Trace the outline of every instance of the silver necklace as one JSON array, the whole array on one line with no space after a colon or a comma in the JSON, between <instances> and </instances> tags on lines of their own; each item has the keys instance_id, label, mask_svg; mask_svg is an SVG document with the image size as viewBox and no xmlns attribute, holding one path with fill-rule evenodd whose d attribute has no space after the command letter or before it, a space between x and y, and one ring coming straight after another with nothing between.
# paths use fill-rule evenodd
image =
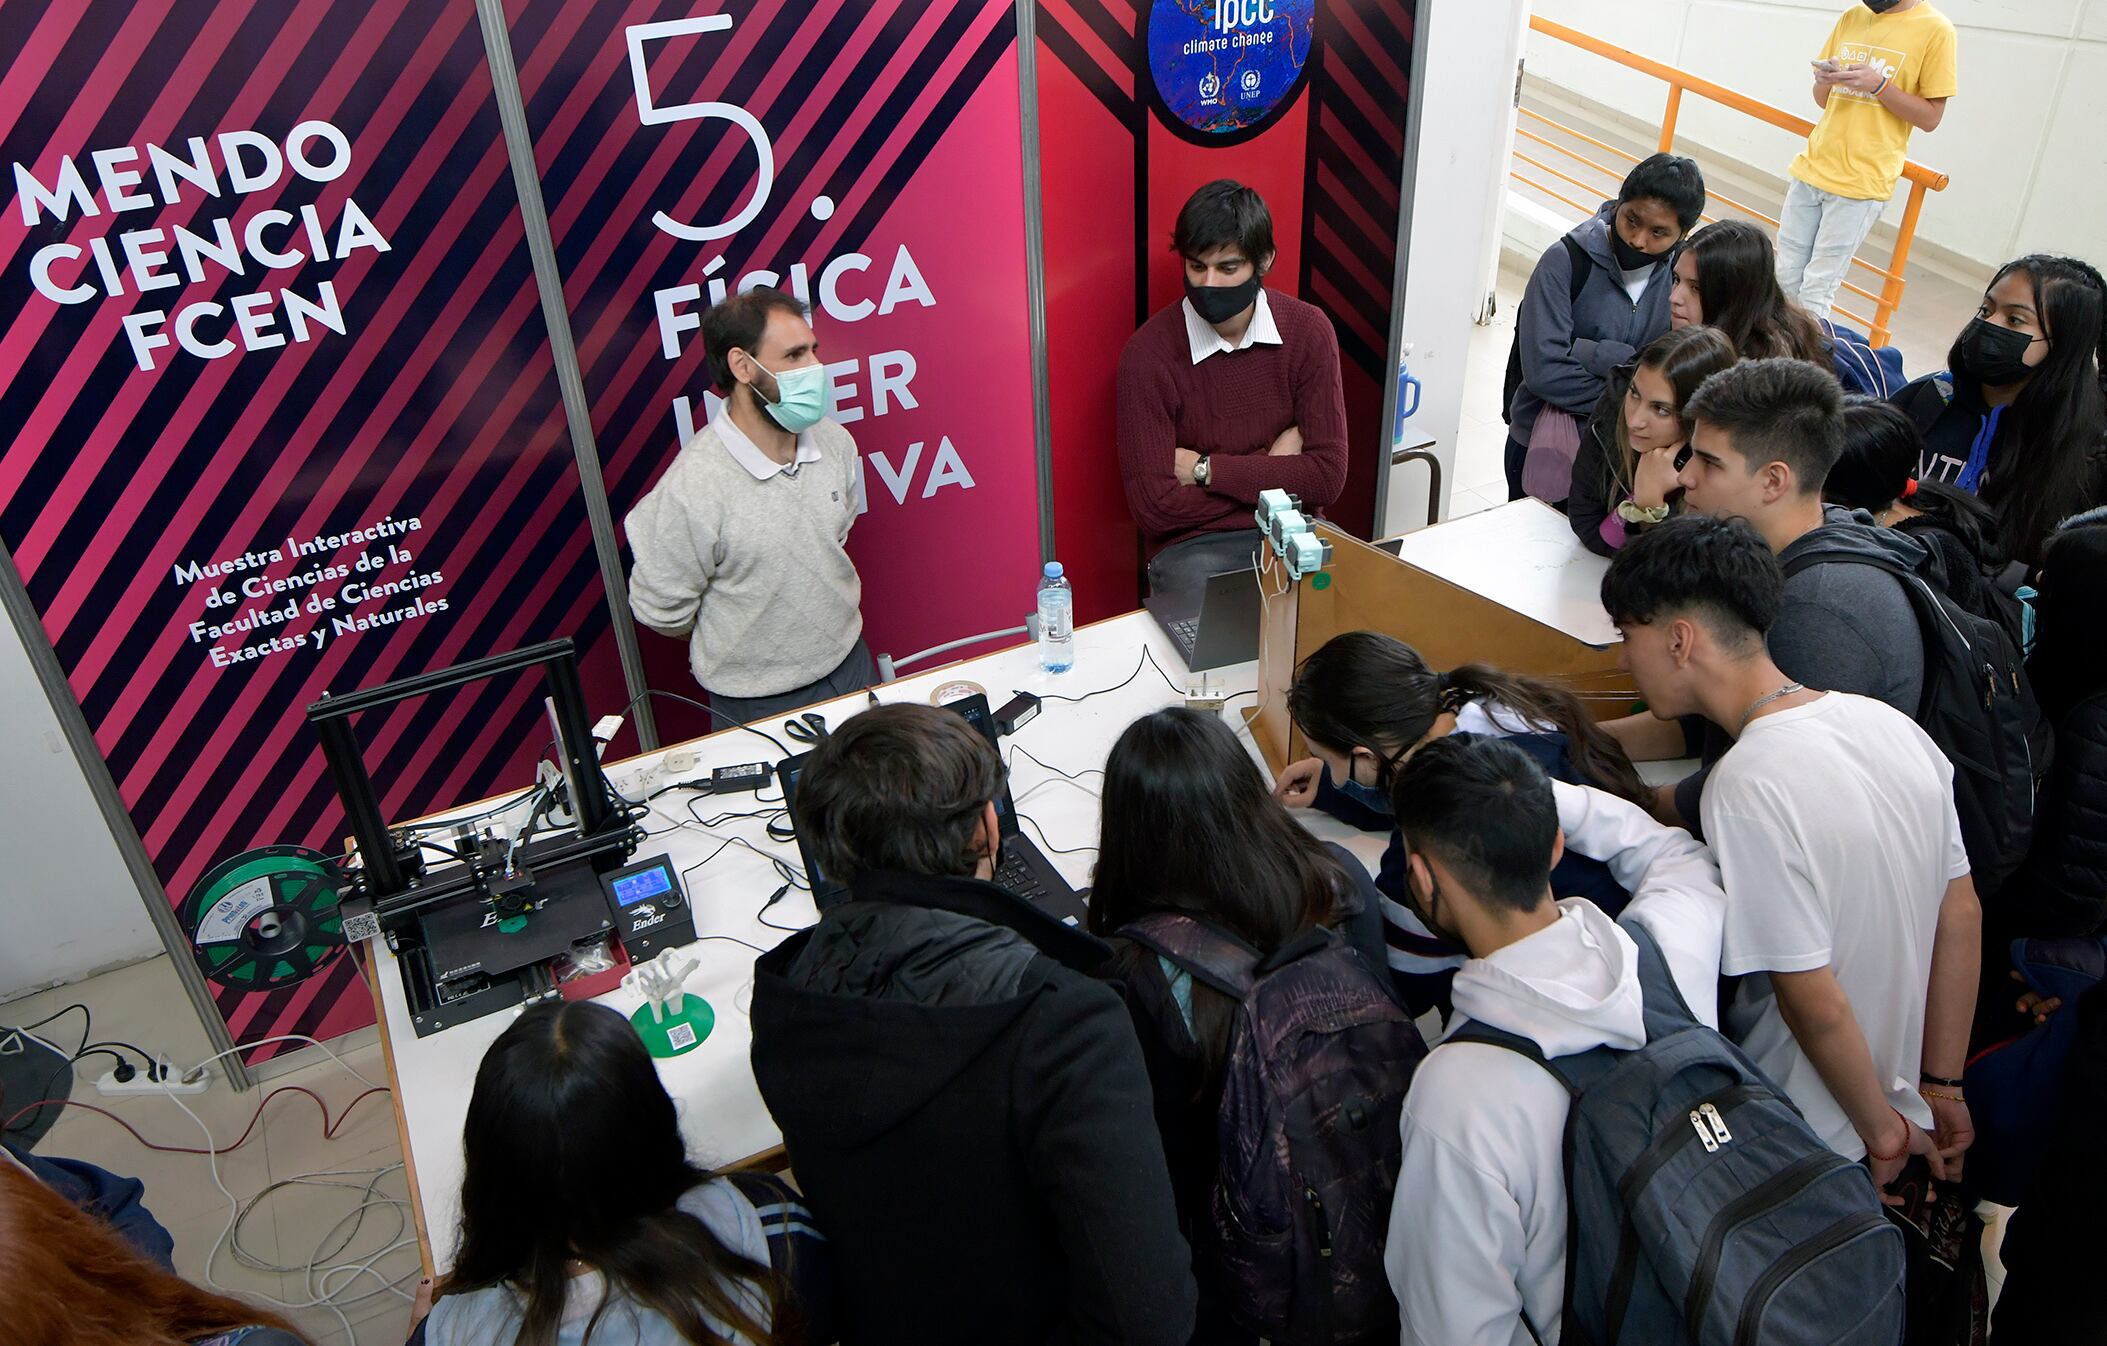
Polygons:
<instances>
[{"instance_id":1,"label":"silver necklace","mask_svg":"<svg viewBox=\"0 0 2107 1346\"><path fill-rule=\"evenodd\" d=\"M1758 710L1771 703L1806 689L1800 682L1792 681L1759 698L1748 707L1741 719L1736 731L1738 737Z\"/></svg>"}]
</instances>

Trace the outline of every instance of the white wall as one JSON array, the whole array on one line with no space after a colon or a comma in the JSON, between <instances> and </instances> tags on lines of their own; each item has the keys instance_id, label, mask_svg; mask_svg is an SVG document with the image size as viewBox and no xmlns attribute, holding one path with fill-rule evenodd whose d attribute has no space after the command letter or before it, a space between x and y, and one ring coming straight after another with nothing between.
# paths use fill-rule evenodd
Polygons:
<instances>
[{"instance_id":1,"label":"white wall","mask_svg":"<svg viewBox=\"0 0 2107 1346\"><path fill-rule=\"evenodd\" d=\"M77 762L61 735L59 723L13 627L0 617L0 1001L162 952L161 943Z\"/></svg>"},{"instance_id":2,"label":"white wall","mask_svg":"<svg viewBox=\"0 0 2107 1346\"><path fill-rule=\"evenodd\" d=\"M1402 339L1412 347L1407 363L1422 386L1419 407L1404 429L1431 435L1444 469L1444 493L1471 483L1456 482L1456 448L1466 397L1465 371L1478 315L1495 285L1500 244L1500 214L1507 187L1507 151L1512 139L1513 97L1527 0L1428 0L1417 39L1426 45L1421 87L1414 98L1420 114L1403 306ZM1392 470L1379 521L1385 533L1425 526L1427 472L1417 464Z\"/></svg>"},{"instance_id":3,"label":"white wall","mask_svg":"<svg viewBox=\"0 0 2107 1346\"><path fill-rule=\"evenodd\" d=\"M1992 267L2025 252L2064 252L2107 263L2107 0L1934 0L1959 29L1959 88L1938 131L1914 137L1911 157L1952 177L1952 185L1927 199L1919 237ZM1535 13L1810 118L1816 117L1809 68L1845 0L1537 0ZM1657 119L1664 103L1663 85L1576 48L1532 32L1526 50L1529 73L1631 115ZM1700 99L1686 98L1679 128L1706 146L1783 178L1800 139ZM1898 220L1905 191L1899 190L1887 218Z\"/></svg>"}]
</instances>

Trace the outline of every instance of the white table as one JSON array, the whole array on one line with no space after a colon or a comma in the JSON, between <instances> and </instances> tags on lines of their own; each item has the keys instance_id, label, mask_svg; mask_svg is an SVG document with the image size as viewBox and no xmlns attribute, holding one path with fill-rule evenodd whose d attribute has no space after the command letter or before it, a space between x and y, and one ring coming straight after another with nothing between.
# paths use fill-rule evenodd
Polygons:
<instances>
[{"instance_id":1,"label":"white table","mask_svg":"<svg viewBox=\"0 0 2107 1346\"><path fill-rule=\"evenodd\" d=\"M1022 646L881 686L881 702L926 701L939 685L962 680L979 683L997 708L1016 690L1072 696L1113 687L1141 667L1125 685L1077 703L1047 700L1037 717L1002 743L1022 824L1072 886L1089 885L1098 829L1097 775L1073 783L1018 752L1074 775L1101 768L1120 732L1134 719L1183 698L1142 656L1145 649L1181 688L1188 677L1176 649L1148 615L1138 612L1078 630L1075 668L1058 676L1040 669L1035 646ZM406 1164L430 1272L442 1272L451 1264L463 1171L461 1141L471 1086L482 1055L515 1016L500 1012L420 1038L413 1031L394 955L378 940L370 943ZM715 1029L698 1049L657 1063L678 1108L692 1157L706 1166L732 1163L774 1149L782 1140L758 1093L749 1063L754 950L724 939L702 939L685 950L701 964L686 986L715 1010ZM782 882L763 855L726 841L736 836L795 865L797 845L771 841L760 818L704 829L690 823L685 791L658 798L639 855L666 853L681 872L699 931L771 948L788 935L761 923L759 907ZM682 778L706 776L711 768L778 757L772 745L744 730L732 730L606 766L616 781L674 751L692 752L698 761ZM1306 815L1313 832L1346 845L1373 867L1386 840L1313 813ZM810 894L794 886L765 916L778 926L799 928L818 919ZM1256 688L1256 662L1212 672L1214 685L1236 693ZM760 808L753 794L701 796L701 816ZM837 726L869 704L861 693L813 708ZM644 1003L640 995L625 987L599 999L626 1015ZM1244 696L1224 711L1250 744L1240 725L1253 699ZM780 719L758 726L783 739Z\"/></svg>"},{"instance_id":2,"label":"white table","mask_svg":"<svg viewBox=\"0 0 2107 1346\"><path fill-rule=\"evenodd\" d=\"M1620 643L1620 637L1601 603L1600 586L1609 562L1586 550L1572 531L1566 517L1536 499L1522 499L1403 536L1400 559L1601 650Z\"/></svg>"}]
</instances>

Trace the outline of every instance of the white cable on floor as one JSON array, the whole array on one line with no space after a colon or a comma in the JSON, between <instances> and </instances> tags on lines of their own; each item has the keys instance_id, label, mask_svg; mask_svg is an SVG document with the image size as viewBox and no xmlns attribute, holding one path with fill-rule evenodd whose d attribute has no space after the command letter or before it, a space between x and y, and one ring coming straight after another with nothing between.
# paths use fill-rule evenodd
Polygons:
<instances>
[{"instance_id":1,"label":"white cable on floor","mask_svg":"<svg viewBox=\"0 0 2107 1346\"><path fill-rule=\"evenodd\" d=\"M206 1058L181 1072L179 1078L189 1080L199 1070L228 1056L262 1046L282 1042L301 1042L317 1047L330 1057L336 1064L368 1088L385 1088L366 1077L349 1064L324 1042L310 1036L299 1034L284 1034L242 1043Z\"/></svg>"},{"instance_id":2,"label":"white cable on floor","mask_svg":"<svg viewBox=\"0 0 2107 1346\"><path fill-rule=\"evenodd\" d=\"M402 1238L362 1262L318 1268L315 1263L322 1255L319 1243L316 1255L305 1267L310 1298L305 1301L287 1300L258 1291L225 1286L216 1279L214 1265L246 1211L267 1193L279 1187L305 1181L317 1175L305 1175L273 1184L245 1205L226 1187L217 1167L218 1145L206 1123L174 1092L165 1092L161 1095L177 1105L203 1133L210 1175L214 1186L229 1203L229 1217L207 1255L203 1276L208 1287L223 1294L260 1301L277 1308L292 1310L327 1308L338 1318L347 1339L355 1339L355 1332L341 1305L361 1302L383 1292L391 1292L408 1299L398 1287L422 1272L415 1268L390 1282L375 1266L378 1261L396 1251L415 1244L415 1238ZM340 1300L339 1296L362 1275L370 1275L382 1282L382 1289ZM364 1209L383 1204L396 1208L406 1230L408 1217L405 1213L408 1203L390 1197L380 1201L363 1203L355 1214L362 1220ZM329 1284L332 1275L347 1274L351 1277L343 1286L332 1289ZM341 1220L323 1236L323 1245L343 1226ZM304 1269L295 1267L282 1269L283 1274ZM377 1177L393 1169L374 1170Z\"/></svg>"}]
</instances>

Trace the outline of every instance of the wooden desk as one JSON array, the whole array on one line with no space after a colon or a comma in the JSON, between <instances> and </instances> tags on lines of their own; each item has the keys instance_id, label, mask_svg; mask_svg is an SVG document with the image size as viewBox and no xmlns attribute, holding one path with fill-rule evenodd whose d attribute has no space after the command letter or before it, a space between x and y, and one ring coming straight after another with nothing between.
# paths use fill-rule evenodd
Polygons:
<instances>
[{"instance_id":1,"label":"wooden desk","mask_svg":"<svg viewBox=\"0 0 2107 1346\"><path fill-rule=\"evenodd\" d=\"M1535 500L1524 500L1405 535L1396 556L1319 522L1316 532L1334 545L1334 558L1326 570L1291 584L1273 557L1260 576L1264 599L1256 740L1273 768L1304 754L1286 709L1286 693L1302 660L1340 633L1365 629L1391 635L1414 647L1437 670L1477 661L1571 687L1602 719L1628 711L1636 695L1629 676L1618 670L1620 641L1598 598L1606 561L1584 550L1562 516Z\"/></svg>"}]
</instances>

